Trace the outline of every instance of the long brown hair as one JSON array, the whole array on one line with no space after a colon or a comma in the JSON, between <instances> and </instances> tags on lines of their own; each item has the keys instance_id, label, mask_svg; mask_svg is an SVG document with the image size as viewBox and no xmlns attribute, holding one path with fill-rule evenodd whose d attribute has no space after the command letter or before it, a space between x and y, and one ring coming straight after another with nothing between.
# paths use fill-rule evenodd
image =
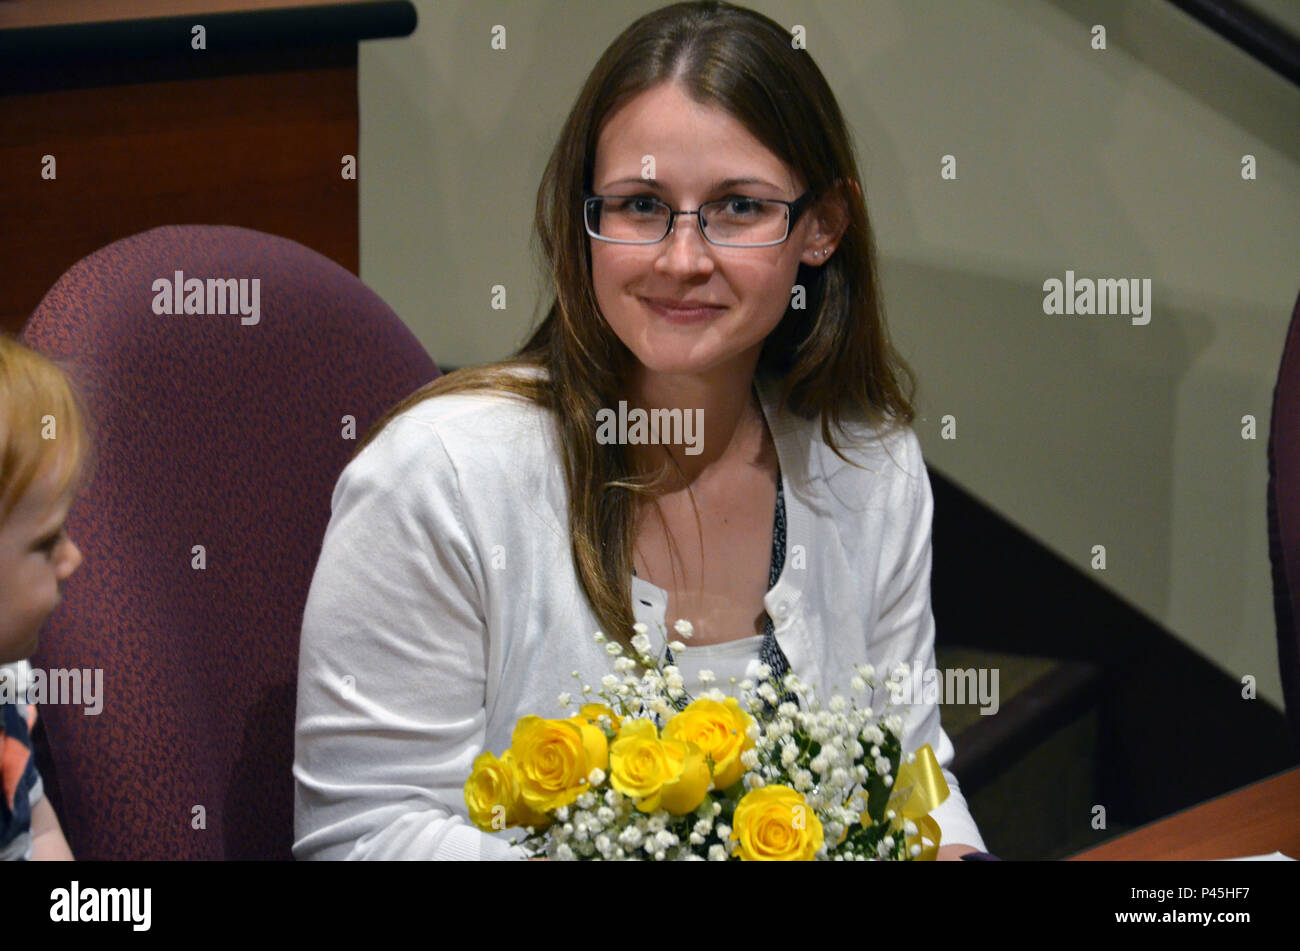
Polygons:
<instances>
[{"instance_id":1,"label":"long brown hair","mask_svg":"<svg viewBox=\"0 0 1300 951\"><path fill-rule=\"evenodd\" d=\"M762 348L757 370L781 381L780 406L810 420L820 414L823 439L848 463L830 432L851 415L887 428L912 423L915 377L888 340L877 283L876 253L850 134L827 82L808 53L793 47L790 33L765 15L723 2L688 2L665 7L639 18L610 45L593 69L570 112L548 162L538 192L534 224L557 295L531 337L510 359L448 373L410 395L377 422L357 449L359 453L391 419L421 401L441 395L472 390L495 390L527 399L553 413L560 435L570 500L569 525L577 576L603 631L627 646L634 621L629 595L638 499L656 496L661 482L632 471L625 446L597 444L596 411L616 404L635 358L605 322L595 299L582 208L584 192L591 189L597 139L606 118L638 94L668 82L680 85L696 102L724 109L807 182L814 201L833 193L842 200L849 222L831 258L821 267L800 266L797 280L806 292L805 308L789 308ZM544 375L518 375L519 368L543 368Z\"/></svg>"}]
</instances>

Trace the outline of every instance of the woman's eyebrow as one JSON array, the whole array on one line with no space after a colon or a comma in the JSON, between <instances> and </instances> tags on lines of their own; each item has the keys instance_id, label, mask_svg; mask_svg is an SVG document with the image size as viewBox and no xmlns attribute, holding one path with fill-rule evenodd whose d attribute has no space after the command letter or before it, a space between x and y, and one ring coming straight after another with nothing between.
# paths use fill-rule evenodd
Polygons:
<instances>
[{"instance_id":1,"label":"woman's eyebrow","mask_svg":"<svg viewBox=\"0 0 1300 951\"><path fill-rule=\"evenodd\" d=\"M761 179L750 177L742 177L738 178L729 178L713 183L706 191L715 191L736 186L754 184L767 186L779 190L779 186ZM653 178L629 177L610 182L601 189L627 183L641 184L653 189L664 190L667 186Z\"/></svg>"}]
</instances>

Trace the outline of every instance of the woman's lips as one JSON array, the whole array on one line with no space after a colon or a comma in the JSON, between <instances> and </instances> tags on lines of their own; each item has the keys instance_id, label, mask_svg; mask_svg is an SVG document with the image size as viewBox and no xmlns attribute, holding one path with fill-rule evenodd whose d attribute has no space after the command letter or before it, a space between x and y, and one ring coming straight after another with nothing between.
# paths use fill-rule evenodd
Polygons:
<instances>
[{"instance_id":1,"label":"woman's lips","mask_svg":"<svg viewBox=\"0 0 1300 951\"><path fill-rule=\"evenodd\" d=\"M718 306L698 306L686 308L674 307L648 299L641 298L642 302L650 309L662 318L670 323L687 324L708 320L724 312L726 308Z\"/></svg>"}]
</instances>

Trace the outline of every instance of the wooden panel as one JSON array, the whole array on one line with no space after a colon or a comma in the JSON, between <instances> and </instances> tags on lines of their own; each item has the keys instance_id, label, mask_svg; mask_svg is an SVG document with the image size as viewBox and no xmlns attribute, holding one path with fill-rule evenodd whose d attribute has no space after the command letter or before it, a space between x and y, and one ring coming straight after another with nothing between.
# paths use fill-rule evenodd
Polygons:
<instances>
[{"instance_id":1,"label":"wooden panel","mask_svg":"<svg viewBox=\"0 0 1300 951\"><path fill-rule=\"evenodd\" d=\"M1294 858L1300 858L1300 768L1296 768L1167 818L1075 856L1071 860L1214 860L1280 852Z\"/></svg>"},{"instance_id":2,"label":"wooden panel","mask_svg":"<svg viewBox=\"0 0 1300 951\"><path fill-rule=\"evenodd\" d=\"M0 96L0 315L2 328L15 332L57 278L77 260L112 241L161 224L195 223L239 225L288 237L314 249L356 273L360 264L357 181L341 179L340 157L358 152L356 43L339 47L210 56L200 75L193 67L166 62L107 65L95 76L83 76L69 89L13 91ZM41 179L42 156L55 156L57 180Z\"/></svg>"},{"instance_id":3,"label":"wooden panel","mask_svg":"<svg viewBox=\"0 0 1300 951\"><path fill-rule=\"evenodd\" d=\"M32 27L209 13L243 12L311 6L336 6L352 3L356 0L58 0L6 0L0 4L0 29Z\"/></svg>"}]
</instances>

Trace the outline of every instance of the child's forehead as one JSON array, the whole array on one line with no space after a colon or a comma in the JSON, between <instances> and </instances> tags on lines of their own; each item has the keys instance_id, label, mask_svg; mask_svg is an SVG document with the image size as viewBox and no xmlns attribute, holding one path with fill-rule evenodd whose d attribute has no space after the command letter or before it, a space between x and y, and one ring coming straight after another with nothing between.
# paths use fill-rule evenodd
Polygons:
<instances>
[{"instance_id":1,"label":"child's forehead","mask_svg":"<svg viewBox=\"0 0 1300 951\"><path fill-rule=\"evenodd\" d=\"M63 511L70 507L76 488L75 479L68 479L67 466L53 460L42 466L13 509L12 516L35 520L47 518L57 511Z\"/></svg>"}]
</instances>

